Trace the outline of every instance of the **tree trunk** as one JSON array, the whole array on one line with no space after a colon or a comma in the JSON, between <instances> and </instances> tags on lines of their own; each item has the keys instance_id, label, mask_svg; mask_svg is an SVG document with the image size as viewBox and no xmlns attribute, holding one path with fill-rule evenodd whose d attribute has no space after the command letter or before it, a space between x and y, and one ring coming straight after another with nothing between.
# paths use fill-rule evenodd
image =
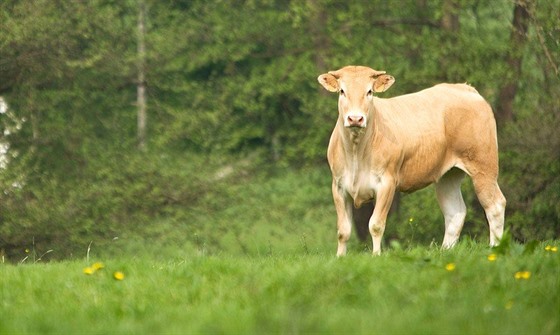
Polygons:
<instances>
[{"instance_id":1,"label":"tree trunk","mask_svg":"<svg viewBox=\"0 0 560 335\"><path fill-rule=\"evenodd\" d=\"M309 30L311 33L314 50L314 62L318 71L322 71L333 70L331 69L327 69L326 59L326 55L330 47L330 36L327 35L326 30L324 26L328 24L328 13L324 5L316 0L310 0L309 2L311 10L313 11L309 24ZM330 94L318 86L318 90L323 94L327 95Z\"/></svg>"},{"instance_id":2,"label":"tree trunk","mask_svg":"<svg viewBox=\"0 0 560 335\"><path fill-rule=\"evenodd\" d=\"M137 45L138 59L138 71L137 94L137 138L138 148L143 151L146 150L146 145L147 111L146 87L145 68L145 60L146 56L145 37L146 32L145 23L145 15L146 10L144 0L139 0L139 8L137 32L138 46Z\"/></svg>"},{"instance_id":3,"label":"tree trunk","mask_svg":"<svg viewBox=\"0 0 560 335\"><path fill-rule=\"evenodd\" d=\"M520 0L515 3L513 14L512 27L510 38L510 51L506 59L506 63L508 67L509 73L506 77L504 83L499 92L496 107L496 115L498 124L502 124L513 119L514 115L513 104L518 87L518 83L521 77L522 59L524 46L526 45L528 39L527 35L530 17L529 12L530 1Z\"/></svg>"},{"instance_id":4,"label":"tree trunk","mask_svg":"<svg viewBox=\"0 0 560 335\"><path fill-rule=\"evenodd\" d=\"M458 0L444 0L442 4L441 4L442 16L439 23L439 28L442 34L440 49L438 53L440 66L437 74L440 81L453 82L464 80L463 76L457 73L456 64L457 60L461 58L462 47L459 42L460 26L460 21L459 14L461 10L461 6Z\"/></svg>"},{"instance_id":5,"label":"tree trunk","mask_svg":"<svg viewBox=\"0 0 560 335\"><path fill-rule=\"evenodd\" d=\"M459 18L460 4L455 0L445 0L442 6L442 10L441 27L446 31L452 34L455 34L459 32L460 23Z\"/></svg>"}]
</instances>

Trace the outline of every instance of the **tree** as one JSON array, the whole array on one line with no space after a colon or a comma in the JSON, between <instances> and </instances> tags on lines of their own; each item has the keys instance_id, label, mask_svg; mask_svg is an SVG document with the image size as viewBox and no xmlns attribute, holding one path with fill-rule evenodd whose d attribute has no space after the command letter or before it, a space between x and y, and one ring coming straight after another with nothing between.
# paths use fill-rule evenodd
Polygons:
<instances>
[{"instance_id":1,"label":"tree","mask_svg":"<svg viewBox=\"0 0 560 335\"><path fill-rule=\"evenodd\" d=\"M146 62L146 47L145 43L146 27L145 19L146 15L146 6L144 0L139 0L138 5L138 21L137 34L138 72L137 95L137 105L138 109L137 120L137 135L138 145L140 150L146 150L147 115L146 108L147 110L146 87L146 74L145 70Z\"/></svg>"},{"instance_id":2,"label":"tree","mask_svg":"<svg viewBox=\"0 0 560 335\"><path fill-rule=\"evenodd\" d=\"M510 41L510 50L507 55L506 59L506 63L508 67L508 74L505 81L499 92L496 107L496 116L499 124L512 120L514 116L513 103L518 90L518 86L522 73L522 64L524 48L528 40L528 32L531 7L532 0L519 0L515 2L513 13L512 26Z\"/></svg>"},{"instance_id":3,"label":"tree","mask_svg":"<svg viewBox=\"0 0 560 335\"><path fill-rule=\"evenodd\" d=\"M3 191L0 195L0 248L21 246L36 237L37 246L71 239L75 236L64 236L64 231L84 231L93 225L90 219L76 223L80 206L75 188L95 183L97 171L89 169L96 162L115 159L109 156L120 147L121 154L133 129L132 90L134 83L131 59L129 49L134 44L128 32L133 31L127 24L126 8L116 8L100 2L74 2L36 1L32 2L4 1L0 4L1 25L0 44L2 93L16 119L22 120L21 130L9 136L9 145L14 154L6 171L0 171ZM20 187L11 187L15 179ZM82 209L84 214L92 211Z\"/></svg>"}]
</instances>

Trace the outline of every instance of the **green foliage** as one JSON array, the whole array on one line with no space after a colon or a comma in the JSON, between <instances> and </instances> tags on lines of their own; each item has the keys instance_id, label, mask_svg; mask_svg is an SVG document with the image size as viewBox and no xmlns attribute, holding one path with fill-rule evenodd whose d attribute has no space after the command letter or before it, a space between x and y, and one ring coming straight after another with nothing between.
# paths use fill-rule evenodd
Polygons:
<instances>
[{"instance_id":1,"label":"green foliage","mask_svg":"<svg viewBox=\"0 0 560 335\"><path fill-rule=\"evenodd\" d=\"M541 110L537 109L529 116L521 116L518 121L507 126L503 133L502 140L502 146L507 148L502 152L501 165L504 192L508 200L509 207L508 214L512 232L517 239L548 239L559 235L560 227L560 139L557 135L556 129L560 126L560 109L557 105L546 103L542 104L548 107ZM560 100L560 94L556 92L550 93Z\"/></svg>"},{"instance_id":2,"label":"green foliage","mask_svg":"<svg viewBox=\"0 0 560 335\"><path fill-rule=\"evenodd\" d=\"M100 157L99 161L88 166L91 171L83 171L82 185L58 183L47 176L41 182L41 187L32 193L30 188L16 189L5 195L0 207L5 214L0 236L9 236L3 243L17 247L7 254L12 261L17 261L25 256L23 252L33 241L39 251L54 249L48 257L58 259L83 255L88 244L92 242L92 252L103 255L144 253L148 250L163 258L178 253L198 252L203 254L230 253L263 254L306 249L308 253L329 242L335 236L334 211L328 186L330 177L326 168L298 171L282 170L283 178L273 178L248 166L250 158L235 163L213 157L202 158L200 154L178 159L174 156L151 157L143 154L127 155L127 161L114 157Z\"/></svg>"},{"instance_id":3,"label":"green foliage","mask_svg":"<svg viewBox=\"0 0 560 335\"><path fill-rule=\"evenodd\" d=\"M338 259L330 252L326 256L323 249L312 255L295 254L264 256L234 256L221 254L218 258L192 255L159 260L143 255L132 259L121 257L103 259L104 267L90 274L82 272L94 261L77 260L46 264L0 265L0 299L0 333L113 333L241 333L245 334L280 333L370 334L374 332L438 334L461 333L523 333L556 334L560 326L557 310L559 297L558 272L560 256L550 248L558 245L558 240L548 244L540 243L531 255L496 256L490 261L488 247L469 243L460 243L454 250L442 252L438 249L415 248L390 252L378 257L361 254ZM114 280L116 271L124 273L123 280Z\"/></svg>"},{"instance_id":4,"label":"green foliage","mask_svg":"<svg viewBox=\"0 0 560 335\"><path fill-rule=\"evenodd\" d=\"M510 74L506 55L511 52L522 54L523 66L514 107L516 119L500 127L501 184L508 201L506 224L517 241L558 238L560 230L560 163L558 139L560 88L558 75L559 41L557 31L558 0L532 3L529 35L525 50L510 50L510 30L514 4L510 1L404 1L398 6L386 1L192 1L165 2L146 0L146 75L148 95L148 151L140 154L135 147L136 128L137 28L139 1L7 1L0 2L0 95L10 108L0 116L0 143L9 144L7 168L0 168L0 249L17 260L33 240L40 251L54 250L49 256L64 258L80 254L89 243L109 253L136 252L148 244L171 252L181 245L186 251L264 253L280 249L315 248L330 240L335 220L324 156L329 136L337 116L335 98L324 94L315 80L319 74L349 64L364 64L393 74L398 82L382 98L415 91L442 81L467 82L474 85L492 104L503 82ZM403 198L400 213L388 223L387 238L405 245L439 243L444 226L431 189ZM469 212L464 233L474 239L485 240L488 231L468 181L464 187ZM460 25L446 28L442 22L448 14L455 15ZM448 4L457 9L452 14L445 9Z\"/></svg>"}]
</instances>

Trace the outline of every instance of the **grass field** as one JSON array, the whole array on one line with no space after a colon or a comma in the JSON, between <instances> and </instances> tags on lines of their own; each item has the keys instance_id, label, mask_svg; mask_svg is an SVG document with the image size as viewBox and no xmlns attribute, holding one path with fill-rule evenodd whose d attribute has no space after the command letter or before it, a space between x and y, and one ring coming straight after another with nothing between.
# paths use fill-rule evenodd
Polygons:
<instances>
[{"instance_id":1,"label":"grass field","mask_svg":"<svg viewBox=\"0 0 560 335\"><path fill-rule=\"evenodd\" d=\"M249 334L283 333L364 334L557 334L560 330L560 254L557 250L560 241L539 244L524 253L522 247L512 248L506 255L496 254L486 246L465 240L451 251L442 251L436 248L392 249L377 257L355 252L342 259L335 259L332 250L321 250L308 254L280 254L256 256L198 255L185 259L158 261L148 258L89 260L14 265L0 264L0 333L5 334L79 334L224 333ZM87 269L95 262L102 262L103 269ZM116 272L122 273L121 281L113 277Z\"/></svg>"}]
</instances>

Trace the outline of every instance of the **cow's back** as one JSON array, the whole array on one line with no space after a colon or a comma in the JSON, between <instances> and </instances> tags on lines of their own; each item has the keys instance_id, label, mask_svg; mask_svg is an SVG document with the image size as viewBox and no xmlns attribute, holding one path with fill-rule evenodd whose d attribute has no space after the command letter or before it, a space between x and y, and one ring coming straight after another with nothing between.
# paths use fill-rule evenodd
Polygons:
<instances>
[{"instance_id":1,"label":"cow's back","mask_svg":"<svg viewBox=\"0 0 560 335\"><path fill-rule=\"evenodd\" d=\"M447 118L493 119L492 111L489 105L479 93L472 87L466 84L439 84L430 88L414 93L403 95L388 99L375 99L374 103L377 109L383 116L389 120L394 119L397 128L408 127L411 122L407 122L406 120L422 122L421 126L431 127L436 126L443 126L442 122Z\"/></svg>"}]
</instances>

